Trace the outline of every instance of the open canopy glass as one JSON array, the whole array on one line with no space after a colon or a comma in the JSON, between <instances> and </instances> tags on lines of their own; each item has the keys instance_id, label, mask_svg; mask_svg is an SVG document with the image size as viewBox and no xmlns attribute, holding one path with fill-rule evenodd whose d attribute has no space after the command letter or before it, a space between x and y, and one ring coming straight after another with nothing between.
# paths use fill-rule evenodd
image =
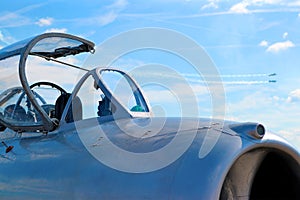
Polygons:
<instances>
[{"instance_id":1,"label":"open canopy glass","mask_svg":"<svg viewBox=\"0 0 300 200\"><path fill-rule=\"evenodd\" d=\"M1 127L8 127L16 131L26 131L35 130L45 131L54 130L56 123L51 119L54 103L58 96L63 94L70 90L75 83L74 77L78 76L78 68L88 71L75 65L79 62L78 55L86 52L90 53L94 53L94 44L89 41L72 35L61 33L47 33L15 43L0 50L0 76L1 80L0 91L0 119ZM60 85L64 85L66 89L61 88ZM73 68L66 68L67 65ZM77 57L72 57L77 54Z\"/></svg>"}]
</instances>

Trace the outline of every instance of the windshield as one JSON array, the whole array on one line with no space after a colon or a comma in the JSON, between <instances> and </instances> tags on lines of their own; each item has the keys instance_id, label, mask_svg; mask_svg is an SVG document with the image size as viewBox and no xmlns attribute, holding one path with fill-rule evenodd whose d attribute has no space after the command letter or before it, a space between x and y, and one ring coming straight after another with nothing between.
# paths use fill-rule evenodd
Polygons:
<instances>
[{"instance_id":1,"label":"windshield","mask_svg":"<svg viewBox=\"0 0 300 200\"><path fill-rule=\"evenodd\" d=\"M21 86L21 83L19 79L19 76L17 68L18 68L18 64L20 57L21 56L15 56L2 60L0 60L0 81L1 79L0 88L0 93L1 93L9 88L15 87L17 86Z\"/></svg>"},{"instance_id":2,"label":"windshield","mask_svg":"<svg viewBox=\"0 0 300 200\"><path fill-rule=\"evenodd\" d=\"M122 72L117 70L113 70L107 69L105 70L101 70L100 75L101 73L101 78L104 82L105 85L110 91L113 95L123 106L123 107L132 112L149 112L149 108L148 108L145 100L139 88L129 76Z\"/></svg>"},{"instance_id":3,"label":"windshield","mask_svg":"<svg viewBox=\"0 0 300 200\"><path fill-rule=\"evenodd\" d=\"M43 56L48 58L52 57L53 58L64 57L70 55L74 55L78 54L82 52L88 52L93 50L87 45L82 43L82 42L67 38L55 37L49 37L51 38L46 38L40 41L32 48L31 53L33 55L38 55Z\"/></svg>"},{"instance_id":4,"label":"windshield","mask_svg":"<svg viewBox=\"0 0 300 200\"><path fill-rule=\"evenodd\" d=\"M5 91L1 94L0 105L0 121L11 124L12 125L17 127L26 126L32 126L41 125L42 121L40 117L36 114L35 110L32 106L24 91L21 87L16 87ZM40 94L35 93L35 97L42 103L45 103L44 99L39 95Z\"/></svg>"},{"instance_id":5,"label":"windshield","mask_svg":"<svg viewBox=\"0 0 300 200\"><path fill-rule=\"evenodd\" d=\"M0 60L13 56L20 54L22 49L25 47L32 38L28 38L28 39L23 40L15 43L6 47L1 49L0 52Z\"/></svg>"}]
</instances>

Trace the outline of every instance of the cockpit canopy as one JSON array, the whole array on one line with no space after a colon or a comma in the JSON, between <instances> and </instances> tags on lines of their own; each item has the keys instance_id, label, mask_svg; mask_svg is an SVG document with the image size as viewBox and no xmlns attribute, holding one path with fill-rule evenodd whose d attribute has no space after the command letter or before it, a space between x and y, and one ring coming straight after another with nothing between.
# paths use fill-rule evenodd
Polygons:
<instances>
[{"instance_id":1,"label":"cockpit canopy","mask_svg":"<svg viewBox=\"0 0 300 200\"><path fill-rule=\"evenodd\" d=\"M128 75L124 72L116 69L108 68L110 69L96 68L91 70L78 65L83 59L82 55L85 53L94 53L94 43L72 35L60 33L46 33L14 44L0 50L0 75L1 81L0 92L0 131L7 127L13 130L21 132L25 131L42 132L47 132L56 129L60 124L93 118L98 118L102 119L106 118L139 117L147 117L151 115L150 109L146 100L136 82Z\"/></svg>"},{"instance_id":2,"label":"cockpit canopy","mask_svg":"<svg viewBox=\"0 0 300 200\"><path fill-rule=\"evenodd\" d=\"M70 90L74 88L76 75L78 77L78 71L64 68L62 64L68 65L72 66L74 62L81 60L73 57L75 55L80 57L83 53L94 53L94 44L89 41L72 35L61 33L47 33L15 43L0 50L0 76L1 80L0 91L0 121L2 127L8 127L17 131L34 131L38 130L45 131L54 130L55 122L51 119L57 98L61 95L68 93L57 84L63 84L68 86ZM54 59L58 59L56 63L50 61Z\"/></svg>"}]
</instances>

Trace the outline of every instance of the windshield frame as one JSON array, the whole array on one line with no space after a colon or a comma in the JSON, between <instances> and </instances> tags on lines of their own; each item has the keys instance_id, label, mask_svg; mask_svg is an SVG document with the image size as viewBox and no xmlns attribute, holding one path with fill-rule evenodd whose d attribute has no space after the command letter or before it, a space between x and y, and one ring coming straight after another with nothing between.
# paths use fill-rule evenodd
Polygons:
<instances>
[{"instance_id":1,"label":"windshield frame","mask_svg":"<svg viewBox=\"0 0 300 200\"><path fill-rule=\"evenodd\" d=\"M76 97L82 86L88 78L88 77L92 77L94 80L94 87L99 87L103 93L116 107L116 112L111 115L105 116L98 116L99 120L104 122L112 120L115 120L125 118L147 118L152 117L152 113L150 105L146 97L143 93L141 88L140 87L133 78L131 78L128 74L121 70L112 68L105 68L99 67L92 70L91 70L84 75L79 81L75 87L70 98L62 115L61 125L66 124L66 117L71 106L72 100ZM116 71L122 74L125 78L130 80L136 89L139 90L140 95L143 99L144 103L147 108L147 111L143 112L137 112L131 111L125 107L109 88L105 83L101 76L100 72L103 71ZM90 118L86 119L90 121Z\"/></svg>"},{"instance_id":2,"label":"windshield frame","mask_svg":"<svg viewBox=\"0 0 300 200\"><path fill-rule=\"evenodd\" d=\"M132 77L125 72L121 70L113 68L96 68L95 71L97 77L98 77L100 84L99 86L102 87L103 91L104 92L108 94L108 96L111 96L111 101L119 102L118 103L118 105L122 107L122 110L126 110L126 112L130 114L131 117L151 117L152 115L152 113L150 105L147 98L146 97L143 93L142 89L140 87ZM139 94L142 99L144 106L145 104L146 110L143 112L137 112L129 110L125 105L123 105L122 101L115 96L101 76L101 73L105 71L112 71L117 72L121 74L127 80L131 87L131 89L135 88Z\"/></svg>"},{"instance_id":3,"label":"windshield frame","mask_svg":"<svg viewBox=\"0 0 300 200\"><path fill-rule=\"evenodd\" d=\"M42 125L37 127L31 126L20 126L12 124L5 123L6 126L16 131L33 131L37 130L42 131L46 131L46 132L54 130L58 126L57 122L49 117L47 113L41 107L37 101L33 92L32 92L26 76L26 62L29 55L33 55L31 51L39 41L48 38L55 38L55 37L64 39L68 39L76 41L80 44L84 45L84 49L76 49L74 50L67 47L63 50L66 50L59 55L55 57L65 57L71 55L79 54L83 52L87 52L94 53L94 43L85 39L73 35L62 33L45 33L40 35L23 40L8 46L0 50L0 61L10 57L19 55L20 56L18 68L19 77L21 85L28 98L36 110L42 118ZM49 57L54 57L50 55L55 55L50 52ZM34 56L40 56L35 54L34 54Z\"/></svg>"}]
</instances>

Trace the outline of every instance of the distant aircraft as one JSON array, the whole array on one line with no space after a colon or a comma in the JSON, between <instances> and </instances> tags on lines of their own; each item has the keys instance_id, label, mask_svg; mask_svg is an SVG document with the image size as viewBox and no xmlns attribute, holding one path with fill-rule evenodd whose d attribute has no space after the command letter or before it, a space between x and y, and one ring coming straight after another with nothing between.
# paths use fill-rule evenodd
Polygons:
<instances>
[{"instance_id":1,"label":"distant aircraft","mask_svg":"<svg viewBox=\"0 0 300 200\"><path fill-rule=\"evenodd\" d=\"M276 76L278 74L275 73L271 73L273 74L269 74L268 76Z\"/></svg>"},{"instance_id":2,"label":"distant aircraft","mask_svg":"<svg viewBox=\"0 0 300 200\"><path fill-rule=\"evenodd\" d=\"M295 148L283 139L268 131L261 124L249 122L245 123L199 118L162 118L154 117L148 102L139 85L125 72L118 69L98 68L91 70L76 66L70 57L94 52L94 46L92 42L72 35L60 33L45 33L11 45L0 50L1 87L5 87L0 96L0 140L0 199L7 199L216 199L300 199L300 154ZM58 79L65 83L72 74L71 66L86 71L71 93L57 83ZM217 135L218 140L206 156L198 156L203 143L212 142ZM61 75L64 68L53 70L53 62L66 66L70 73ZM122 86L120 90L114 89L115 83ZM41 78L31 82L38 74ZM261 109L261 114L268 112Z\"/></svg>"}]
</instances>

